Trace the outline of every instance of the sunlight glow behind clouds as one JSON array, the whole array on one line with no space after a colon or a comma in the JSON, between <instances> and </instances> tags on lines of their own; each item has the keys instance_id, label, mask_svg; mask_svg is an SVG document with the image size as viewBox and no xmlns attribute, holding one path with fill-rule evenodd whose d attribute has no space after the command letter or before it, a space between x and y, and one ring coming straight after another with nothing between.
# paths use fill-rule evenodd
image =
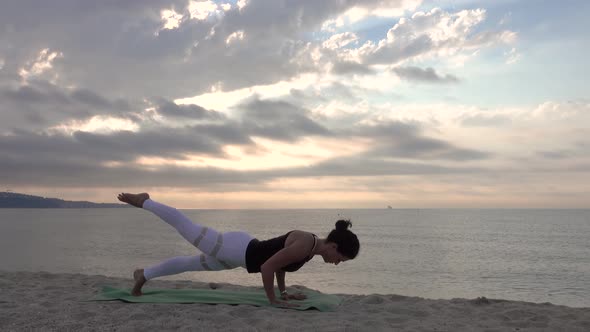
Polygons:
<instances>
[{"instance_id":1,"label":"sunlight glow behind clouds","mask_svg":"<svg viewBox=\"0 0 590 332\"><path fill-rule=\"evenodd\" d=\"M219 18L223 16L225 12L231 9L231 4L225 3L219 5L210 0L204 1L197 1L189 0L187 9L189 18L196 20L206 20L212 16ZM163 9L160 14L163 25L163 29L167 29L170 30L179 28L183 18L183 14L177 12L172 9Z\"/></svg>"},{"instance_id":2,"label":"sunlight glow behind clouds","mask_svg":"<svg viewBox=\"0 0 590 332\"><path fill-rule=\"evenodd\" d=\"M236 4L239 9L240 10L242 10L246 5L247 7L248 1L248 0L238 0Z\"/></svg>"},{"instance_id":3,"label":"sunlight glow behind clouds","mask_svg":"<svg viewBox=\"0 0 590 332\"><path fill-rule=\"evenodd\" d=\"M53 68L53 62L56 58L63 57L63 53L57 51L51 52L49 48L45 48L40 51L36 59L28 62L24 67L20 69L19 73L22 78L25 81L31 77L38 76L49 70Z\"/></svg>"},{"instance_id":4,"label":"sunlight glow behind clouds","mask_svg":"<svg viewBox=\"0 0 590 332\"><path fill-rule=\"evenodd\" d=\"M237 146L228 145L224 147L225 156L221 158L216 158L197 155L188 155L182 160L174 160L152 157L142 157L135 162L140 165L156 169L161 166L171 165L183 167L212 167L240 171L246 171L288 169L294 167L305 167L325 160L357 154L367 149L368 141L361 139L343 141L337 140L308 138L294 144L282 143L262 138L253 138L257 145L254 151Z\"/></svg>"},{"instance_id":5,"label":"sunlight glow behind clouds","mask_svg":"<svg viewBox=\"0 0 590 332\"><path fill-rule=\"evenodd\" d=\"M189 98L178 99L174 101L179 104L196 104L206 108L224 112L228 112L231 108L245 99L252 96L257 95L262 98L269 99L286 95L293 89L303 89L318 82L318 76L314 74L306 74L289 81L283 81L268 85L259 85L237 90L229 91L217 91L217 87L212 86L212 92Z\"/></svg>"},{"instance_id":6,"label":"sunlight glow behind clouds","mask_svg":"<svg viewBox=\"0 0 590 332\"><path fill-rule=\"evenodd\" d=\"M237 31L229 35L226 40L226 44L228 44L228 45L234 42L236 42L244 39L244 31L242 30L238 31Z\"/></svg>"},{"instance_id":7,"label":"sunlight glow behind clouds","mask_svg":"<svg viewBox=\"0 0 590 332\"><path fill-rule=\"evenodd\" d=\"M403 16L405 12L415 10L422 2L422 0L408 0L398 1L394 0L392 1L382 1L375 3L370 2L367 4L360 2L355 6L335 18L331 18L322 23L321 30L334 33L371 17L396 17Z\"/></svg>"},{"instance_id":8,"label":"sunlight glow behind clouds","mask_svg":"<svg viewBox=\"0 0 590 332\"><path fill-rule=\"evenodd\" d=\"M127 119L104 116L95 116L85 121L73 121L49 128L49 132L56 131L71 135L77 131L104 134L108 134L119 131L130 131L135 132L139 131L139 126L135 123Z\"/></svg>"},{"instance_id":9,"label":"sunlight glow behind clouds","mask_svg":"<svg viewBox=\"0 0 590 332\"><path fill-rule=\"evenodd\" d=\"M325 48L331 49L333 50L344 47L352 43L357 42L358 38L354 33L346 32L342 33L333 35L327 40L322 43L322 46Z\"/></svg>"},{"instance_id":10,"label":"sunlight glow behind clouds","mask_svg":"<svg viewBox=\"0 0 590 332\"><path fill-rule=\"evenodd\" d=\"M190 14L190 19L205 20L212 15L223 15L223 12L226 10L227 6L226 4L222 5L218 5L211 0L201 1L194 1L190 0L189 3L188 10Z\"/></svg>"},{"instance_id":11,"label":"sunlight glow behind clouds","mask_svg":"<svg viewBox=\"0 0 590 332\"><path fill-rule=\"evenodd\" d=\"M162 10L161 14L161 18L164 22L163 30L164 29L174 29L179 27L181 19L182 19L183 15L175 12L176 11L170 10Z\"/></svg>"}]
</instances>

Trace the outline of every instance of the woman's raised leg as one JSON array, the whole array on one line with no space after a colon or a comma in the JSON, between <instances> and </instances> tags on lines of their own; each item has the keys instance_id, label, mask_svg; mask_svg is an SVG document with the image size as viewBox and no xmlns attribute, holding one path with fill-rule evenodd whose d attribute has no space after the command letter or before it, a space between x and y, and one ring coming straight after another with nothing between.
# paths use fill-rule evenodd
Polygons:
<instances>
[{"instance_id":1,"label":"woman's raised leg","mask_svg":"<svg viewBox=\"0 0 590 332\"><path fill-rule=\"evenodd\" d=\"M151 200L148 194L133 194L123 193L118 196L120 200L137 207L141 207L155 214L178 231L181 236L196 247L202 252L215 258L223 243L222 234L211 228L193 222L178 210L172 207Z\"/></svg>"}]
</instances>

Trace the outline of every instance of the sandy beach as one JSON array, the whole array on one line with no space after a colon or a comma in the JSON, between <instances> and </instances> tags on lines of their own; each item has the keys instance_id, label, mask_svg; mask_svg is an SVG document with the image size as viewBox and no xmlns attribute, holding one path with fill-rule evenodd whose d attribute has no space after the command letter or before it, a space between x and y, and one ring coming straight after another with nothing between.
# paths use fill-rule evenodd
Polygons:
<instances>
[{"instance_id":1,"label":"sandy beach","mask_svg":"<svg viewBox=\"0 0 590 332\"><path fill-rule=\"evenodd\" d=\"M277 308L266 308L244 305L172 304L132 304L115 301L102 302L90 301L99 291L102 286L129 287L132 283L130 279L126 279L76 274L54 274L43 272L0 272L0 331L38 330L107 330L111 331L142 330L194 330L257 331L276 330L339 331L346 330L458 331L590 331L590 308L574 308L546 303L540 304L483 298L440 300L394 295L339 295L344 300L336 312L300 311ZM163 281L153 280L145 288L209 288L210 284L187 281ZM221 288L228 290L247 288L239 285L219 284Z\"/></svg>"}]
</instances>

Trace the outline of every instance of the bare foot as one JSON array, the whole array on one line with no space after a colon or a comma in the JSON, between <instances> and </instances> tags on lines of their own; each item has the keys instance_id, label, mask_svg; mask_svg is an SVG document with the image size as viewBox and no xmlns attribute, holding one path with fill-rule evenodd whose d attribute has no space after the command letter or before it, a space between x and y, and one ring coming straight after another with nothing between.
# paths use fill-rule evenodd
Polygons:
<instances>
[{"instance_id":1,"label":"bare foot","mask_svg":"<svg viewBox=\"0 0 590 332\"><path fill-rule=\"evenodd\" d=\"M145 278L143 269L138 269L134 271L133 275L135 282L134 288L133 289L131 293L134 296L142 296L142 294L141 289L147 280Z\"/></svg>"},{"instance_id":2,"label":"bare foot","mask_svg":"<svg viewBox=\"0 0 590 332\"><path fill-rule=\"evenodd\" d=\"M144 201L150 198L149 194L147 193L132 194L130 193L122 193L117 196L119 200L126 203L139 208L142 208Z\"/></svg>"}]
</instances>

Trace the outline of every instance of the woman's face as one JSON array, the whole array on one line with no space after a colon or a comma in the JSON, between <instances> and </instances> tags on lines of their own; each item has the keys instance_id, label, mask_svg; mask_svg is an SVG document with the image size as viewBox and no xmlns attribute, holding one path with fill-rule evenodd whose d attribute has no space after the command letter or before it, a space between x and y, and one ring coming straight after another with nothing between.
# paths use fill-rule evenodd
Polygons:
<instances>
[{"instance_id":1,"label":"woman's face","mask_svg":"<svg viewBox=\"0 0 590 332\"><path fill-rule=\"evenodd\" d=\"M337 265L341 262L349 260L349 258L341 254L337 249L337 245L334 243L330 243L328 249L324 255L322 255L323 258L325 263L329 263Z\"/></svg>"}]
</instances>

